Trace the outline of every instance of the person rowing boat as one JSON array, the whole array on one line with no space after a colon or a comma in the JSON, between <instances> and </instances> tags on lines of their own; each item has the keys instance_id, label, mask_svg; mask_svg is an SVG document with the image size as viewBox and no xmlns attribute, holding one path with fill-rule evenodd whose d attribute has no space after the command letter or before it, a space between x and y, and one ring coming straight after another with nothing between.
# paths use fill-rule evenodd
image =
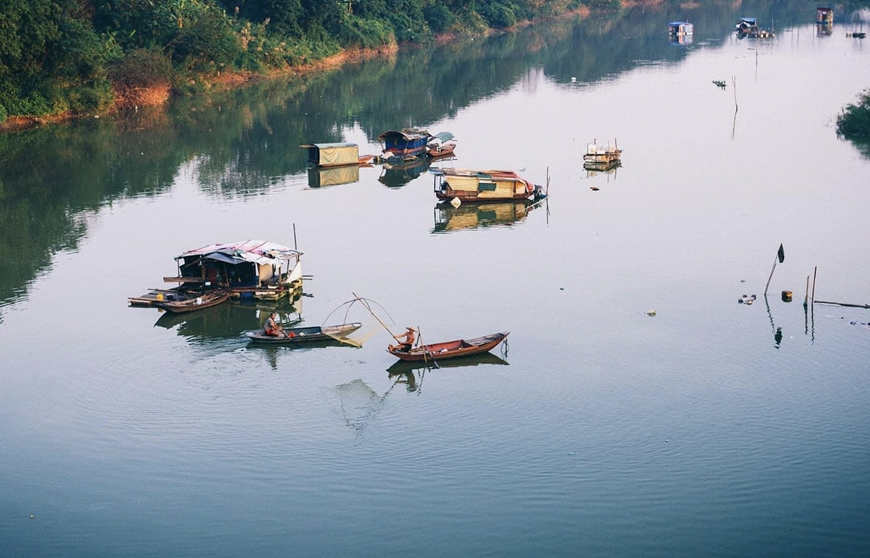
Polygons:
<instances>
[{"instance_id":1,"label":"person rowing boat","mask_svg":"<svg viewBox=\"0 0 870 558\"><path fill-rule=\"evenodd\" d=\"M394 337L400 344L388 346L391 350L404 351L409 351L411 350L416 339L416 329L413 327L407 327L406 332Z\"/></svg>"},{"instance_id":2,"label":"person rowing boat","mask_svg":"<svg viewBox=\"0 0 870 558\"><path fill-rule=\"evenodd\" d=\"M264 333L269 336L278 337L282 337L286 335L281 327L276 320L277 316L277 312L272 312L269 317L264 327Z\"/></svg>"}]
</instances>

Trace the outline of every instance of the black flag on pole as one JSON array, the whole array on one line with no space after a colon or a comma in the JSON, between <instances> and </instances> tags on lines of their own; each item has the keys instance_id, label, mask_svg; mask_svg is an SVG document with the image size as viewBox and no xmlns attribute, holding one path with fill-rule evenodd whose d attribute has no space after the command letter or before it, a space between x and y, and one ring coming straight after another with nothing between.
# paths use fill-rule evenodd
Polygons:
<instances>
[{"instance_id":1,"label":"black flag on pole","mask_svg":"<svg viewBox=\"0 0 870 558\"><path fill-rule=\"evenodd\" d=\"M782 244L780 244L780 246L778 250L778 257L779 263L783 263L784 261L785 256L784 249Z\"/></svg>"}]
</instances>

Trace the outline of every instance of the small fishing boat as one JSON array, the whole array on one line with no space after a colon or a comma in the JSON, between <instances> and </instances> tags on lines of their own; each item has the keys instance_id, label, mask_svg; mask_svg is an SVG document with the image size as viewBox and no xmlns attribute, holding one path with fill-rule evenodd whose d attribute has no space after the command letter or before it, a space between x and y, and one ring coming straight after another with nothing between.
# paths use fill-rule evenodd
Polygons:
<instances>
[{"instance_id":1,"label":"small fishing boat","mask_svg":"<svg viewBox=\"0 0 870 558\"><path fill-rule=\"evenodd\" d=\"M429 169L435 177L434 192L439 200L449 201L457 198L462 202L520 200L543 197L543 192L540 186L520 177L516 172L500 170L479 171L450 168Z\"/></svg>"},{"instance_id":2,"label":"small fishing boat","mask_svg":"<svg viewBox=\"0 0 870 558\"><path fill-rule=\"evenodd\" d=\"M437 361L481 353L489 351L505 340L510 332L502 332L471 339L465 339L418 346L408 350L397 349L391 346L386 350L403 361L418 361L432 360Z\"/></svg>"},{"instance_id":3,"label":"small fishing boat","mask_svg":"<svg viewBox=\"0 0 870 558\"><path fill-rule=\"evenodd\" d=\"M171 295L165 298L159 299L155 302L151 304L168 312L177 313L187 313L215 306L224 302L229 299L229 293L224 291L217 290L206 292L198 296L191 296L190 298L176 299Z\"/></svg>"},{"instance_id":4,"label":"small fishing boat","mask_svg":"<svg viewBox=\"0 0 870 558\"><path fill-rule=\"evenodd\" d=\"M457 142L451 132L442 132L430 138L427 144L427 155L431 158L435 159L448 157L453 155Z\"/></svg>"},{"instance_id":5,"label":"small fishing boat","mask_svg":"<svg viewBox=\"0 0 870 558\"><path fill-rule=\"evenodd\" d=\"M362 324L358 322L323 327L319 326L290 328L284 329L284 336L272 336L268 335L262 330L250 331L245 334L248 339L254 342L277 344L318 342L329 341L334 341L344 337L360 328Z\"/></svg>"}]
</instances>

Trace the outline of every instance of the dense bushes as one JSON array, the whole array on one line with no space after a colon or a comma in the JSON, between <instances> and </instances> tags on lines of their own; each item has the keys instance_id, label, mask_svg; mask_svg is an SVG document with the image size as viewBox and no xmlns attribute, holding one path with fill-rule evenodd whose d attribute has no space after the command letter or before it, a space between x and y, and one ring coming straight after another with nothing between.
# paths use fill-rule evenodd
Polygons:
<instances>
[{"instance_id":1,"label":"dense bushes","mask_svg":"<svg viewBox=\"0 0 870 558\"><path fill-rule=\"evenodd\" d=\"M338 52L342 48L375 48L400 42L426 40L441 32L476 32L486 27L506 28L537 15L551 15L555 5L561 10L576 6L577 0L475 0L197 0L32 0L0 3L0 121L10 116L103 111L111 102L114 92L136 90L157 86L185 89L202 81L199 77L229 70L261 71L301 64Z\"/></svg>"},{"instance_id":2,"label":"dense bushes","mask_svg":"<svg viewBox=\"0 0 870 558\"><path fill-rule=\"evenodd\" d=\"M848 105L843 110L837 118L837 133L847 139L858 141L865 143L870 142L870 90L866 90L860 95L857 103Z\"/></svg>"}]
</instances>

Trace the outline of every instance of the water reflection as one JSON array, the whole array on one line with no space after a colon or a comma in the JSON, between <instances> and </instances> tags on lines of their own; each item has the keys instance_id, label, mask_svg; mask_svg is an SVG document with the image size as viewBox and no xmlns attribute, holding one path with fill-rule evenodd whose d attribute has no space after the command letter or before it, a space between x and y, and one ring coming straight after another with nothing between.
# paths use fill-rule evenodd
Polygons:
<instances>
[{"instance_id":1,"label":"water reflection","mask_svg":"<svg viewBox=\"0 0 870 558\"><path fill-rule=\"evenodd\" d=\"M348 166L327 168L321 167L317 167L308 169L308 183L309 187L314 188L355 183L359 181L359 165L350 165Z\"/></svg>"},{"instance_id":2,"label":"water reflection","mask_svg":"<svg viewBox=\"0 0 870 558\"><path fill-rule=\"evenodd\" d=\"M414 362L398 361L387 369L388 375L395 383L403 384L408 392L421 393L423 381L427 372L436 369L464 368L485 365L510 365L506 360L492 353L485 353L438 362L437 368L433 362Z\"/></svg>"},{"instance_id":3,"label":"water reflection","mask_svg":"<svg viewBox=\"0 0 870 558\"><path fill-rule=\"evenodd\" d=\"M361 435L369 424L373 421L383 408L387 398L398 382L393 383L385 393L380 394L374 390L361 379L355 380L324 390L324 395L329 402L335 415L349 428L357 435Z\"/></svg>"},{"instance_id":4,"label":"water reflection","mask_svg":"<svg viewBox=\"0 0 870 558\"><path fill-rule=\"evenodd\" d=\"M511 226L524 219L534 208L539 207L539 203L524 200L482 203L464 203L455 208L449 203L439 203L435 205L434 212L435 224L432 233L444 233L495 226Z\"/></svg>"},{"instance_id":5,"label":"water reflection","mask_svg":"<svg viewBox=\"0 0 870 558\"><path fill-rule=\"evenodd\" d=\"M617 170L622 167L621 161L614 161L606 164L592 163L584 163L584 168L587 178L591 178L601 174L607 175L608 181L612 177L615 181L617 173Z\"/></svg>"},{"instance_id":6,"label":"water reflection","mask_svg":"<svg viewBox=\"0 0 870 558\"><path fill-rule=\"evenodd\" d=\"M429 157L423 156L412 160L399 163L384 163L382 167L381 174L378 180L386 186L393 188L401 187L424 174L430 167L432 161Z\"/></svg>"},{"instance_id":7,"label":"water reflection","mask_svg":"<svg viewBox=\"0 0 870 558\"><path fill-rule=\"evenodd\" d=\"M188 340L192 345L211 345L233 339L243 342L248 341L241 336L245 331L261 329L271 312L278 312L280 324L285 326L298 325L302 320L302 296L292 301L265 302L259 301L229 301L214 307L186 314L162 313L153 326L168 329L175 329L178 335Z\"/></svg>"}]
</instances>

